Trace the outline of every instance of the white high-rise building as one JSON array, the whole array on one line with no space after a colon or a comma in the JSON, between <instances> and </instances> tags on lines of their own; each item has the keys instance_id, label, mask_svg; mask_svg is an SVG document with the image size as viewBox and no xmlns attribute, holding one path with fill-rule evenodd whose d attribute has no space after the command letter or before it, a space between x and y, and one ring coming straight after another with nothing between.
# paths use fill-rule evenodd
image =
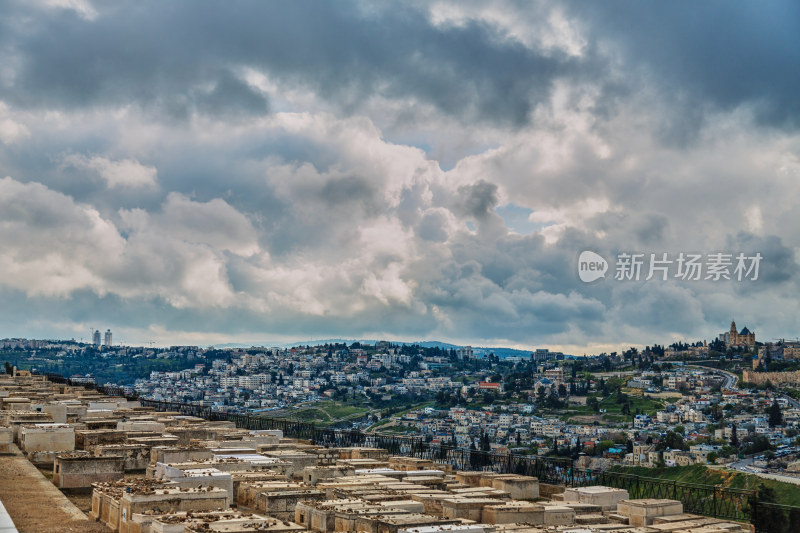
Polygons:
<instances>
[{"instance_id":1,"label":"white high-rise building","mask_svg":"<svg viewBox=\"0 0 800 533\"><path fill-rule=\"evenodd\" d=\"M474 355L473 350L471 346L467 346L456 349L457 357L460 359L473 359Z\"/></svg>"}]
</instances>

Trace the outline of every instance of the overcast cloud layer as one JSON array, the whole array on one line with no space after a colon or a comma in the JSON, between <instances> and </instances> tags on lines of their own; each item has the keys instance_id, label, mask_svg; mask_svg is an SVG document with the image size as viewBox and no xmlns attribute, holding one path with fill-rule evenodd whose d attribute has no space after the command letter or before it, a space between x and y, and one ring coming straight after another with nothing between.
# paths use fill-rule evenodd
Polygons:
<instances>
[{"instance_id":1,"label":"overcast cloud layer","mask_svg":"<svg viewBox=\"0 0 800 533\"><path fill-rule=\"evenodd\" d=\"M561 347L572 352L707 338L726 329L731 319L756 331L759 340L800 335L800 268L800 8L796 2L466 2L462 0L411 3L365 2L92 2L88 0L18 0L0 6L0 309L0 336L88 338L90 328L111 328L124 343L197 344L345 337L446 340L465 344ZM762 253L757 281L614 281L613 263L606 279L584 285L577 276L577 257L585 249L612 259L620 252Z\"/></svg>"}]
</instances>

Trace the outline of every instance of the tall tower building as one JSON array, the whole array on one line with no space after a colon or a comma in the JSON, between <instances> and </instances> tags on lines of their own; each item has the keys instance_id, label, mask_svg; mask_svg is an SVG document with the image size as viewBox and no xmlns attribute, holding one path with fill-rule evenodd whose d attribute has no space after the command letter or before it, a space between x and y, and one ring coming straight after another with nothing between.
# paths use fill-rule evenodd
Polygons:
<instances>
[{"instance_id":1,"label":"tall tower building","mask_svg":"<svg viewBox=\"0 0 800 533\"><path fill-rule=\"evenodd\" d=\"M471 346L465 346L467 347L458 348L456 351L458 358L462 360L469 360L473 359L474 355L473 350Z\"/></svg>"},{"instance_id":2,"label":"tall tower building","mask_svg":"<svg viewBox=\"0 0 800 533\"><path fill-rule=\"evenodd\" d=\"M93 343L96 347L101 345L101 332L98 330L93 330Z\"/></svg>"},{"instance_id":3,"label":"tall tower building","mask_svg":"<svg viewBox=\"0 0 800 533\"><path fill-rule=\"evenodd\" d=\"M755 333L751 331L745 326L741 331L738 331L734 321L732 321L729 332L723 335L725 338L726 346L744 346L752 350L755 350L756 344Z\"/></svg>"},{"instance_id":4,"label":"tall tower building","mask_svg":"<svg viewBox=\"0 0 800 533\"><path fill-rule=\"evenodd\" d=\"M107 346L111 346L112 344L112 333L110 329L107 329L104 335L104 345Z\"/></svg>"}]
</instances>

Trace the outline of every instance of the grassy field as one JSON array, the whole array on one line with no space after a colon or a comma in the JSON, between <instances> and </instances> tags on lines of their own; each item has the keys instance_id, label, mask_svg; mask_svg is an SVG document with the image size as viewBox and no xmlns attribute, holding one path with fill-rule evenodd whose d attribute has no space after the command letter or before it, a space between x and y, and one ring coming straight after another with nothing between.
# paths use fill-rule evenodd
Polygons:
<instances>
[{"instance_id":1,"label":"grassy field","mask_svg":"<svg viewBox=\"0 0 800 533\"><path fill-rule=\"evenodd\" d=\"M401 417L409 412L434 406L434 401L426 401L424 402L418 403L410 405L409 407L403 410L395 412L390 416L395 417Z\"/></svg>"},{"instance_id":2,"label":"grassy field","mask_svg":"<svg viewBox=\"0 0 800 533\"><path fill-rule=\"evenodd\" d=\"M773 488L775 492L778 503L795 506L800 506L800 486L773 480L761 478L755 475L723 469L712 469L702 465L692 465L684 467L668 467L659 469L640 467L614 467L612 470L643 476L704 485L719 485L726 488L745 489L755 490L761 485Z\"/></svg>"},{"instance_id":3,"label":"grassy field","mask_svg":"<svg viewBox=\"0 0 800 533\"><path fill-rule=\"evenodd\" d=\"M393 413L389 416L377 422L368 428L367 431L377 430L382 433L384 431L380 427L400 418L407 413L418 409L422 409L426 407L430 407L434 405L434 401L424 401L426 402L417 403L410 405L405 409Z\"/></svg>"},{"instance_id":4,"label":"grassy field","mask_svg":"<svg viewBox=\"0 0 800 533\"><path fill-rule=\"evenodd\" d=\"M358 418L368 413L369 409L363 406L350 405L335 401L329 400L322 401L304 405L297 409L290 409L271 412L268 416L275 417L286 417L324 425L345 421L351 419Z\"/></svg>"},{"instance_id":5,"label":"grassy field","mask_svg":"<svg viewBox=\"0 0 800 533\"><path fill-rule=\"evenodd\" d=\"M596 413L589 405L577 406L571 406L567 408L546 413L557 417L567 422L571 420L584 423L588 420L584 417L591 417L596 415L598 420L612 422L631 422L633 415L637 410L644 414L654 415L656 411L664 409L667 403L674 400L667 398L657 398L628 395L630 405L631 415L622 415L622 404L616 403L616 395L611 395L599 401L599 408L606 413Z\"/></svg>"},{"instance_id":6,"label":"grassy field","mask_svg":"<svg viewBox=\"0 0 800 533\"><path fill-rule=\"evenodd\" d=\"M417 434L419 433L417 429L413 427L401 424L397 424L380 430L380 433L385 434L395 434L399 435L408 434Z\"/></svg>"},{"instance_id":7,"label":"grassy field","mask_svg":"<svg viewBox=\"0 0 800 533\"><path fill-rule=\"evenodd\" d=\"M378 430L383 426L392 422L392 418L385 418L381 420L370 426L367 430L368 431L374 430Z\"/></svg>"}]
</instances>

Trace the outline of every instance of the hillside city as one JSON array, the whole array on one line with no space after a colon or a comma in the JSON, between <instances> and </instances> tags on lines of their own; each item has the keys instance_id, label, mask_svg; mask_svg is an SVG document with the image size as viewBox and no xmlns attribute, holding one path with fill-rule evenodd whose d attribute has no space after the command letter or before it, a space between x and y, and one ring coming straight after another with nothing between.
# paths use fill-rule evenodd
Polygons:
<instances>
[{"instance_id":1,"label":"hillside city","mask_svg":"<svg viewBox=\"0 0 800 533\"><path fill-rule=\"evenodd\" d=\"M624 488L625 474L592 472L577 478L569 461L546 461L536 457L514 456L512 460L487 452L470 451L466 453L402 437L373 436L353 441L353 433L330 429L301 429L295 424L220 415L209 419L167 410L159 402L115 396L61 379L12 368L12 375L0 375L0 498L0 525L4 531L60 532L65 531L139 533L249 532L313 533L346 532L384 533L554 533L559 532L614 533L747 533L753 524L761 530L789 533L791 516L774 509L775 492L770 486L748 491L713 488L714 498L703 498L704 487L642 479L636 487ZM643 492L669 487L670 491L657 497Z\"/></svg>"},{"instance_id":2,"label":"hillside city","mask_svg":"<svg viewBox=\"0 0 800 533\"><path fill-rule=\"evenodd\" d=\"M798 510L800 477L800 342L759 342L754 332L733 324L710 341L633 347L621 352L575 356L542 348L527 352L457 346L440 343L335 342L267 348L133 347L114 345L112 331L93 334L92 343L4 338L0 343L0 491L0 530L45 532L75 531L137 533L247 532L486 533L746 533L750 532L791 533Z\"/></svg>"},{"instance_id":3,"label":"hillside city","mask_svg":"<svg viewBox=\"0 0 800 533\"><path fill-rule=\"evenodd\" d=\"M403 344L387 342L217 349L181 346L164 349L113 345L110 330L101 342L99 330L90 345L74 341L0 340L0 359L5 358L8 367L62 375L75 383L116 385L127 396L199 406L218 412L303 421L326 427L363 430L368 433L421 436L427 443L498 453L572 458L581 469L606 470L616 465L645 468L724 464L735 470L800 483L800 403L800 343L787 341L760 343L746 327L738 330L733 322L730 329L708 341L629 349L623 352L576 356L541 349L502 358L467 346ZM129 382L114 380L115 373Z\"/></svg>"}]
</instances>

